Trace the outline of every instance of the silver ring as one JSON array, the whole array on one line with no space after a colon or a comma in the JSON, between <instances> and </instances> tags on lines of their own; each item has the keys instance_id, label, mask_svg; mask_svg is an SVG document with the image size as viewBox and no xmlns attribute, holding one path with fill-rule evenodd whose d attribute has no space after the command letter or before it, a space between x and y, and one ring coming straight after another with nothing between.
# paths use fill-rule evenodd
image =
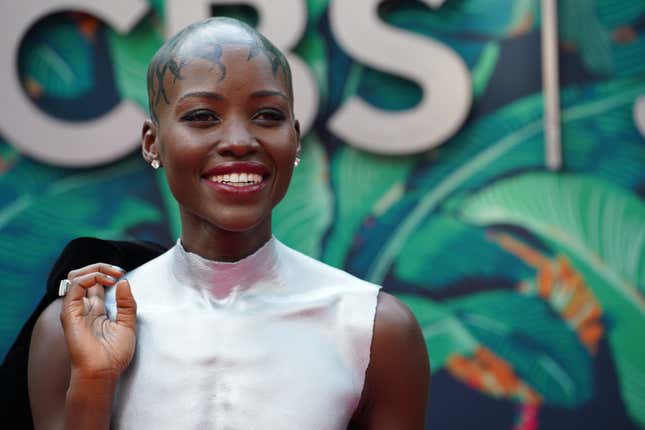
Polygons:
<instances>
[{"instance_id":1,"label":"silver ring","mask_svg":"<svg viewBox=\"0 0 645 430\"><path fill-rule=\"evenodd\" d=\"M60 281L59 287L58 294L60 297L65 296L68 292L71 286L71 281L68 279L64 279Z\"/></svg>"}]
</instances>

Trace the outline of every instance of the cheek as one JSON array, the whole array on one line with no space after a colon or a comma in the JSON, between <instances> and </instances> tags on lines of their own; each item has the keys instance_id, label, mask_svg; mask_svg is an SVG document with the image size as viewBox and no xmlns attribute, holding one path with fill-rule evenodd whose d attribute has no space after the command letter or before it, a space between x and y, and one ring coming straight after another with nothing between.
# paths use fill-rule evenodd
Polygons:
<instances>
[{"instance_id":1,"label":"cheek","mask_svg":"<svg viewBox=\"0 0 645 430\"><path fill-rule=\"evenodd\" d=\"M297 142L294 135L290 135L287 141L294 142L288 145L282 145L276 148L274 152L274 158L277 168L278 174L276 192L274 204L277 204L285 195L291 181L294 169L294 162L297 151Z\"/></svg>"},{"instance_id":2,"label":"cheek","mask_svg":"<svg viewBox=\"0 0 645 430\"><path fill-rule=\"evenodd\" d=\"M203 146L183 134L175 132L176 133L166 135L161 144L161 155L164 166L166 177L171 190L176 199L180 201L190 198L190 194L187 193L195 184L199 180L199 176L205 158ZM190 144L185 142L195 142Z\"/></svg>"},{"instance_id":3,"label":"cheek","mask_svg":"<svg viewBox=\"0 0 645 430\"><path fill-rule=\"evenodd\" d=\"M188 130L185 130L180 127L176 128L162 135L160 139L162 156L165 160L169 168L177 168L183 170L189 168L197 168L204 158L207 151L208 145L204 144L202 136L196 135Z\"/></svg>"}]
</instances>

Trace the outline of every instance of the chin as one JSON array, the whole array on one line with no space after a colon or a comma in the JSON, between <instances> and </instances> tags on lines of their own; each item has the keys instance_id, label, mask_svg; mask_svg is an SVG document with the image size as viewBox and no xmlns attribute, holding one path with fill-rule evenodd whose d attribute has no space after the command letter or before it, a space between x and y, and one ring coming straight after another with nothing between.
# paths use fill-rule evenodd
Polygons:
<instances>
[{"instance_id":1,"label":"chin","mask_svg":"<svg viewBox=\"0 0 645 430\"><path fill-rule=\"evenodd\" d=\"M229 217L226 219L219 219L218 222L214 223L220 229L232 232L239 232L237 233L249 232L258 228L262 224L265 217L257 217L247 213L242 215Z\"/></svg>"}]
</instances>

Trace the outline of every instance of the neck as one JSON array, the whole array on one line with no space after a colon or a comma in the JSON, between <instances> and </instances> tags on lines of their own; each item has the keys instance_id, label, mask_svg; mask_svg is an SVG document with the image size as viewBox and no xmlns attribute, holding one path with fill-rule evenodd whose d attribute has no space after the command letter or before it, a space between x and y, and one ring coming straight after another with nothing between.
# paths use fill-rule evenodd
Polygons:
<instances>
[{"instance_id":1,"label":"neck","mask_svg":"<svg viewBox=\"0 0 645 430\"><path fill-rule=\"evenodd\" d=\"M181 211L182 229L181 242L185 250L196 254L208 260L227 262L232 262L240 260L254 253L271 238L271 218L269 217L250 229L242 231L235 231L225 230L204 221Z\"/></svg>"}]
</instances>

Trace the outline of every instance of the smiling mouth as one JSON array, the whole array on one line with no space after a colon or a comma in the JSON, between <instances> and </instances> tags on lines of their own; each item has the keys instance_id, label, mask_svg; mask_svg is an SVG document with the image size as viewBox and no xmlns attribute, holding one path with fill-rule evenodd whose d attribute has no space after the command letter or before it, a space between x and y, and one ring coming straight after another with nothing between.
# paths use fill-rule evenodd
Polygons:
<instances>
[{"instance_id":1,"label":"smiling mouth","mask_svg":"<svg viewBox=\"0 0 645 430\"><path fill-rule=\"evenodd\" d=\"M215 183L233 186L236 187L242 187L259 184L263 182L263 176L259 174L253 173L229 173L231 174L215 175L209 176L208 180Z\"/></svg>"},{"instance_id":2,"label":"smiling mouth","mask_svg":"<svg viewBox=\"0 0 645 430\"><path fill-rule=\"evenodd\" d=\"M260 191L265 188L268 183L268 179L271 175L271 170L262 163L254 161L230 161L220 163L204 172L201 178L212 188L223 195L228 195L229 197L244 198L253 196Z\"/></svg>"}]
</instances>

